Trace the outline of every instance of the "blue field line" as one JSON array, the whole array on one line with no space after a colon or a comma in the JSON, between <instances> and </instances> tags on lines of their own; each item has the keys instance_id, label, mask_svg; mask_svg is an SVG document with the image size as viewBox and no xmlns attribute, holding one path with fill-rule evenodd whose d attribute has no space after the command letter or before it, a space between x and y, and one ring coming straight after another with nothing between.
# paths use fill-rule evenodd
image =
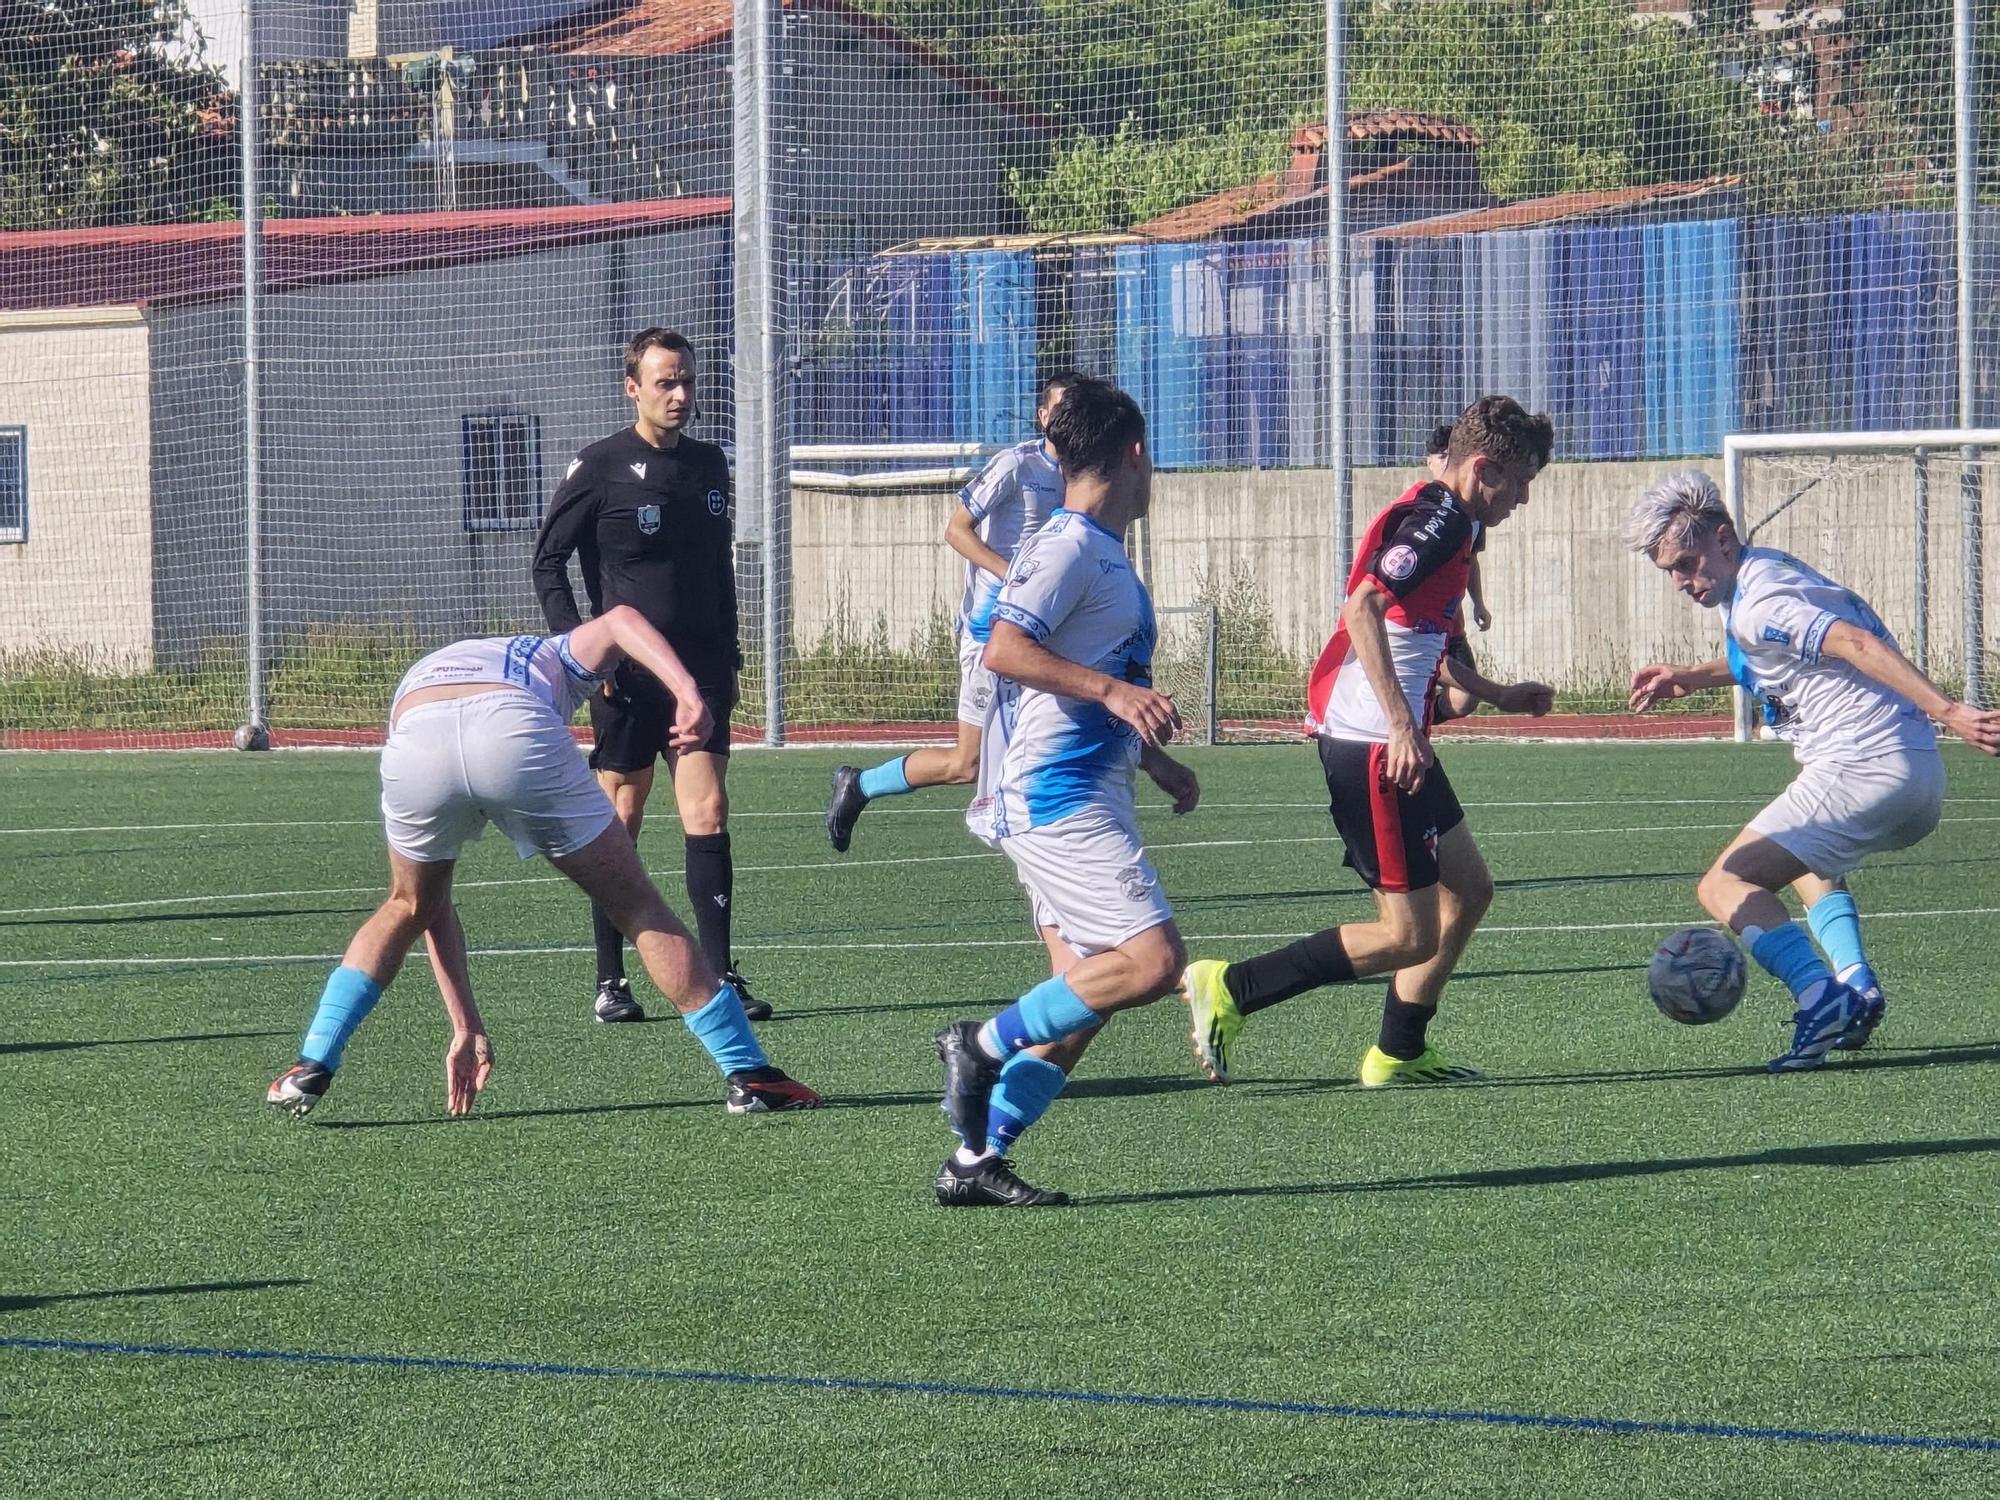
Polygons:
<instances>
[{"instance_id":1,"label":"blue field line","mask_svg":"<svg viewBox=\"0 0 2000 1500\"><path fill-rule=\"evenodd\" d=\"M886 1395L922 1396L1350 1420L1435 1423L1549 1430L1599 1435L1684 1437L2000 1454L2000 1438L1804 1429L1474 1410L1416 1408L985 1385L953 1382L832 1377L444 1357L147 1344L0 1336L0 1348L47 1352L222 1360L239 1362L607 1380L623 1380Z\"/></svg>"}]
</instances>

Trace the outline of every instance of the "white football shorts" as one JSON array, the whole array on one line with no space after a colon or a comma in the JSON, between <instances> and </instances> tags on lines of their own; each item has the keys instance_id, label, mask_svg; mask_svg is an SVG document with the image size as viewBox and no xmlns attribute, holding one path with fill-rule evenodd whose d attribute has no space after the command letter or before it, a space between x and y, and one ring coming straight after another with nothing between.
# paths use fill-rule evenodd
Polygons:
<instances>
[{"instance_id":1,"label":"white football shorts","mask_svg":"<svg viewBox=\"0 0 2000 1500\"><path fill-rule=\"evenodd\" d=\"M1069 947L1084 958L1114 948L1145 931L1173 920L1173 912L1135 826L1108 811L1088 810L992 842L1011 860L1029 897L1036 930L1054 928Z\"/></svg>"},{"instance_id":2,"label":"white football shorts","mask_svg":"<svg viewBox=\"0 0 2000 1500\"><path fill-rule=\"evenodd\" d=\"M553 710L529 693L501 686L495 692L422 703L402 713L381 753L382 810L389 847L410 860L425 863L456 860L464 844L480 838L488 821L500 828L524 859L540 854L554 859L577 852L599 836L616 815L610 801L589 770L584 754Z\"/></svg>"},{"instance_id":3,"label":"white football shorts","mask_svg":"<svg viewBox=\"0 0 2000 1500\"><path fill-rule=\"evenodd\" d=\"M983 666L982 658L986 645L961 626L957 636L960 671L960 682L957 717L960 722L983 729L996 691L996 681L993 673Z\"/></svg>"},{"instance_id":4,"label":"white football shorts","mask_svg":"<svg viewBox=\"0 0 2000 1500\"><path fill-rule=\"evenodd\" d=\"M1934 751L1893 752L1854 761L1816 761L1805 765L1791 785L1750 821L1749 828L1775 842L1798 859L1812 874L1834 880L1852 871L1869 855L1911 847L1929 835L1940 821L1946 781L1942 757Z\"/></svg>"}]
</instances>

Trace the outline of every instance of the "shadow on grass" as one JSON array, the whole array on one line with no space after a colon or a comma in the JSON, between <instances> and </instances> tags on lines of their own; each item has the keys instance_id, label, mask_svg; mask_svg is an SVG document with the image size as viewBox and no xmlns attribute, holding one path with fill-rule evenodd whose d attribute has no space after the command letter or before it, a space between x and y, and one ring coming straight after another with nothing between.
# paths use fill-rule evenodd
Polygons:
<instances>
[{"instance_id":1,"label":"shadow on grass","mask_svg":"<svg viewBox=\"0 0 2000 1500\"><path fill-rule=\"evenodd\" d=\"M1701 1157L1570 1163L1431 1174L1422 1176L1345 1182L1206 1187L1153 1193L1093 1195L1081 1201L1085 1207L1125 1206L1210 1199L1280 1198L1451 1190L1506 1189L1636 1178L1696 1171L1766 1167L1866 1167L1924 1158L2000 1152L2000 1136L1959 1139L1774 1148L1758 1152Z\"/></svg>"},{"instance_id":2,"label":"shadow on grass","mask_svg":"<svg viewBox=\"0 0 2000 1500\"><path fill-rule=\"evenodd\" d=\"M57 916L0 919L0 928L19 929L42 927L95 927L182 923L218 924L323 915L367 915L374 907L319 906L299 908L265 908L223 912L205 911L197 912L149 913L99 917Z\"/></svg>"},{"instance_id":3,"label":"shadow on grass","mask_svg":"<svg viewBox=\"0 0 2000 1500\"><path fill-rule=\"evenodd\" d=\"M234 1032L191 1034L145 1038L75 1039L28 1041L0 1041L0 1055L34 1052L63 1051L109 1047L144 1046L229 1040L243 1038L266 1038L293 1034L276 1030L251 1030Z\"/></svg>"},{"instance_id":4,"label":"shadow on grass","mask_svg":"<svg viewBox=\"0 0 2000 1500\"><path fill-rule=\"evenodd\" d=\"M0 1295L0 1313L23 1311L56 1304L121 1298L178 1296L224 1292L243 1292L311 1285L310 1279L284 1278L166 1285L33 1295Z\"/></svg>"}]
</instances>

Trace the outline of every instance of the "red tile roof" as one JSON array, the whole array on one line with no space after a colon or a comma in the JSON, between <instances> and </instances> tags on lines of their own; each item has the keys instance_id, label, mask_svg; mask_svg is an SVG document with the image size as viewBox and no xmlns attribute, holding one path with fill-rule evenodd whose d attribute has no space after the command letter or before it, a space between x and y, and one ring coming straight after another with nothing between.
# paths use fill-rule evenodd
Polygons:
<instances>
[{"instance_id":1,"label":"red tile roof","mask_svg":"<svg viewBox=\"0 0 2000 1500\"><path fill-rule=\"evenodd\" d=\"M1320 165L1327 138L1324 122L1300 126L1292 136L1290 162L1284 170L1170 211L1136 227L1134 232L1162 239L1185 241L1209 238L1227 229L1248 229L1258 218L1324 194ZM1376 111L1349 115L1347 135L1350 141L1428 141L1471 148L1481 147L1484 138L1468 124L1409 111ZM1409 158L1349 176L1349 189L1376 185L1409 170Z\"/></svg>"},{"instance_id":2,"label":"red tile roof","mask_svg":"<svg viewBox=\"0 0 2000 1500\"><path fill-rule=\"evenodd\" d=\"M266 223L262 247L266 289L276 290L440 267L728 221L730 199L710 197L555 208L270 220ZM238 296L242 287L242 235L240 223L216 223L0 233L0 310L26 310L186 301Z\"/></svg>"},{"instance_id":3,"label":"red tile roof","mask_svg":"<svg viewBox=\"0 0 2000 1500\"><path fill-rule=\"evenodd\" d=\"M1659 204L1690 200L1735 187L1742 179L1734 176L1609 190L1566 193L1404 223L1372 231L1367 239L1437 237L1540 226L1576 219L1600 217Z\"/></svg>"},{"instance_id":4,"label":"red tile roof","mask_svg":"<svg viewBox=\"0 0 2000 1500\"><path fill-rule=\"evenodd\" d=\"M513 38L509 45L528 46L562 56L672 56L728 42L733 30L733 0L615 0L612 4L590 8L580 16ZM947 57L844 0L782 0L787 9L808 10L837 17L852 28L901 53L1039 132L1054 133L1055 123L1017 97L972 74Z\"/></svg>"}]
</instances>

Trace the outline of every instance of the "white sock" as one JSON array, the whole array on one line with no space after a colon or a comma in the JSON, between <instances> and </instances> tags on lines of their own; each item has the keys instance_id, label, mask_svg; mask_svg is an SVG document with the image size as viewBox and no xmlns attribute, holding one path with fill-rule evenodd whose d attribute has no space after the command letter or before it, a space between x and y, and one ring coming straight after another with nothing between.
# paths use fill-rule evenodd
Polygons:
<instances>
[{"instance_id":1,"label":"white sock","mask_svg":"<svg viewBox=\"0 0 2000 1500\"><path fill-rule=\"evenodd\" d=\"M977 1165L995 1154L990 1148L975 1152L965 1146L961 1146L954 1151L952 1159L954 1164L962 1168L969 1168Z\"/></svg>"}]
</instances>

